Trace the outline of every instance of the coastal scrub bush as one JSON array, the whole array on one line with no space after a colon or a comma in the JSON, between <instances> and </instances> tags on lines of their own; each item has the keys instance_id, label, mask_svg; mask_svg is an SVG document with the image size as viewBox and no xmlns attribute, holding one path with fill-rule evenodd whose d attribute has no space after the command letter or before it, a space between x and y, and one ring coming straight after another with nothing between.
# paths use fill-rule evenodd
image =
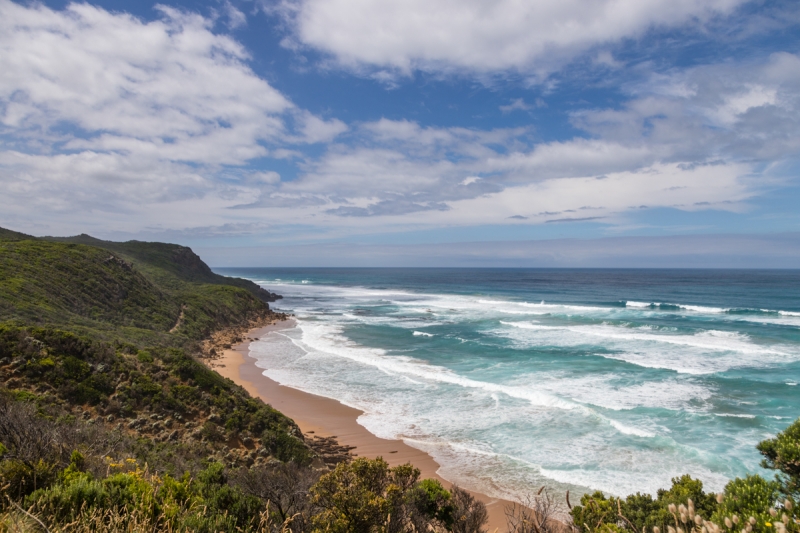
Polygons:
<instances>
[{"instance_id":1,"label":"coastal scrub bush","mask_svg":"<svg viewBox=\"0 0 800 533\"><path fill-rule=\"evenodd\" d=\"M448 529L456 533L485 533L485 526L488 521L488 512L485 505L467 491L457 486L453 486L450 491L453 510L452 515L452 526Z\"/></svg>"},{"instance_id":2,"label":"coastal scrub bush","mask_svg":"<svg viewBox=\"0 0 800 533\"><path fill-rule=\"evenodd\" d=\"M447 492L437 480L419 480L420 471L409 464L402 465L392 468L381 458L373 460L358 458L349 463L339 463L333 471L323 475L311 489L312 503L321 509L311 519L311 531L339 533L369 533L379 531L387 533L396 533L408 531L451 531L459 533L478 533L483 531L488 518L485 505L466 491L455 486Z\"/></svg>"},{"instance_id":3,"label":"coastal scrub bush","mask_svg":"<svg viewBox=\"0 0 800 533\"><path fill-rule=\"evenodd\" d=\"M270 429L263 432L261 439L264 446L274 456L281 461L288 462L292 461L302 465L306 465L310 463L312 456L311 452L300 439L289 434L284 429Z\"/></svg>"},{"instance_id":4,"label":"coastal scrub bush","mask_svg":"<svg viewBox=\"0 0 800 533\"><path fill-rule=\"evenodd\" d=\"M418 512L412 514L411 518L417 530L424 530L424 521L436 521L448 528L453 527L455 507L452 501L452 494L436 479L423 479L414 486L408 493L407 500L410 504L410 509Z\"/></svg>"},{"instance_id":5,"label":"coastal scrub bush","mask_svg":"<svg viewBox=\"0 0 800 533\"><path fill-rule=\"evenodd\" d=\"M762 467L778 470L777 478L781 485L781 491L787 496L793 497L795 501L800 500L800 418L783 431L777 434L775 438L762 441L758 444L757 448L764 457Z\"/></svg>"},{"instance_id":6,"label":"coastal scrub bush","mask_svg":"<svg viewBox=\"0 0 800 533\"><path fill-rule=\"evenodd\" d=\"M655 500L651 495L638 493L623 498L607 497L600 491L582 496L580 504L573 507L570 514L576 527L584 532L629 530L640 533L653 531L654 526L664 531L673 525L678 528L672 508L692 501L693 513L708 517L716 510L717 504L714 494L708 494L703 491L703 485L701 481L686 475L673 478L670 489L659 489Z\"/></svg>"},{"instance_id":7,"label":"coastal scrub bush","mask_svg":"<svg viewBox=\"0 0 800 533\"><path fill-rule=\"evenodd\" d=\"M747 528L747 533L753 531L762 533L774 531L770 511L779 499L780 489L780 484L774 481L768 481L757 475L748 475L744 478L736 478L727 484L720 502L714 514L710 517L711 521L717 524L725 525L726 519L730 519L733 526L728 528L737 531Z\"/></svg>"}]
</instances>

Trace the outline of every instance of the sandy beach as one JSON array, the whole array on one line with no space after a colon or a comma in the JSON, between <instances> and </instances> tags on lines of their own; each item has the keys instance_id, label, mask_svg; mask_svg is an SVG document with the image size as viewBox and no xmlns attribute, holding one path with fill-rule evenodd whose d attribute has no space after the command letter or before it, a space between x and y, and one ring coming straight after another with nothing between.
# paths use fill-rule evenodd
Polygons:
<instances>
[{"instance_id":1,"label":"sandy beach","mask_svg":"<svg viewBox=\"0 0 800 533\"><path fill-rule=\"evenodd\" d=\"M335 437L339 444L357 447L351 452L361 457L375 458L382 457L392 466L411 463L420 470L423 478L434 478L439 480L448 488L451 484L437 474L439 466L427 453L407 445L399 440L389 440L376 437L356 422L362 411L344 405L335 400L311 394L281 385L262 374L263 370L255 366L255 359L249 357L249 339L259 339L276 330L294 327L292 319L249 331L244 342L233 346L222 353L221 357L207 362L215 371L246 389L252 396L260 398L295 421L304 434L326 437ZM506 531L505 508L510 502L478 493L471 493L486 504L489 512L489 532Z\"/></svg>"}]
</instances>

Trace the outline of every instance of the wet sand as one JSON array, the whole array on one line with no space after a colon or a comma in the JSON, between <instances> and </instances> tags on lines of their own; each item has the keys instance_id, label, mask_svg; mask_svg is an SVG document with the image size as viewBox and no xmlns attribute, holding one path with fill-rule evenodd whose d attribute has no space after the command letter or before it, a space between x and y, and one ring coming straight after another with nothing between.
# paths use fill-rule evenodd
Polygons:
<instances>
[{"instance_id":1,"label":"wet sand","mask_svg":"<svg viewBox=\"0 0 800 533\"><path fill-rule=\"evenodd\" d=\"M255 366L255 359L249 357L249 339L262 339L273 331L294 327L294 320L290 319L279 323L249 331L245 341L223 352L220 358L207 363L222 376L230 379L244 388L253 396L259 398L295 421L303 433L326 437L335 437L339 444L357 447L351 452L357 456L370 458L383 457L392 467L409 462L421 471L421 478L437 478L447 488L452 484L437 474L439 466L431 456L398 440L382 439L370 433L356 422L362 411L344 405L335 400L311 394L281 385L262 374L263 370ZM506 531L505 508L510 502L478 493L471 493L485 503L489 512L489 532Z\"/></svg>"}]
</instances>

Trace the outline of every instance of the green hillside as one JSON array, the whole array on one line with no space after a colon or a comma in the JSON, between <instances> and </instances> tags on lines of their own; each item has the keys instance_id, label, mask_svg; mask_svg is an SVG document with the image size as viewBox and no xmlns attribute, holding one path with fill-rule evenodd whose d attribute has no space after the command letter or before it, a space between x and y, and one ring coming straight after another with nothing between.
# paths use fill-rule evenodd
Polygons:
<instances>
[{"instance_id":1,"label":"green hillside","mask_svg":"<svg viewBox=\"0 0 800 533\"><path fill-rule=\"evenodd\" d=\"M225 277L214 273L190 248L173 244L153 242L130 241L121 243L97 239L85 234L72 237L43 237L48 241L87 245L111 251L123 258L157 280L163 285L174 287L180 286L180 282L207 283L243 288L258 298L266 302L273 302L282 297L265 290L251 281L238 278Z\"/></svg>"},{"instance_id":2,"label":"green hillside","mask_svg":"<svg viewBox=\"0 0 800 533\"><path fill-rule=\"evenodd\" d=\"M199 342L212 331L280 318L265 303L277 297L249 282L215 275L189 248L161 243L110 243L83 236L70 239L39 239L7 230L0 230L0 411L4 405L10 421L19 419L20 403L36 405L37 416L69 433L89 426L117 444L109 450L166 473L199 473L211 463L235 467L264 464L274 460L307 464L313 457L294 422L198 362ZM51 474L69 466L71 452L50 441L37 444L37 460L24 459L31 449L25 435L35 424L11 428L0 420L0 487L18 500L37 488L57 482ZM79 441L74 448L87 452L87 444ZM97 463L101 459L90 455L87 461Z\"/></svg>"},{"instance_id":3,"label":"green hillside","mask_svg":"<svg viewBox=\"0 0 800 533\"><path fill-rule=\"evenodd\" d=\"M0 236L0 321L14 321L25 324L44 324L68 326L109 338L144 339L161 344L173 344L176 336L185 340L199 340L215 329L244 322L270 311L267 302L279 298L249 281L216 275L188 248L170 244L137 242L113 243L84 236L57 240L27 238L21 234L5 231ZM8 234L14 240L4 240Z\"/></svg>"},{"instance_id":4,"label":"green hillside","mask_svg":"<svg viewBox=\"0 0 800 533\"><path fill-rule=\"evenodd\" d=\"M191 418L231 447L251 451L242 439L259 437L270 428L297 433L295 424L195 360L200 353L199 342L213 331L279 319L244 281L216 276L189 248L158 243L103 243L105 247L30 238L19 233L0 232L0 377L7 388L36 394L39 400L91 418L124 418L131 429L157 437L170 427L174 440L190 432L184 421ZM306 460L310 453L301 442L285 441L295 452L274 449L274 454L287 455L297 452ZM166 423L154 426L139 420L153 414ZM201 454L215 453L213 439L208 440ZM75 240L95 241L83 235ZM14 240L1 239L9 233Z\"/></svg>"}]
</instances>

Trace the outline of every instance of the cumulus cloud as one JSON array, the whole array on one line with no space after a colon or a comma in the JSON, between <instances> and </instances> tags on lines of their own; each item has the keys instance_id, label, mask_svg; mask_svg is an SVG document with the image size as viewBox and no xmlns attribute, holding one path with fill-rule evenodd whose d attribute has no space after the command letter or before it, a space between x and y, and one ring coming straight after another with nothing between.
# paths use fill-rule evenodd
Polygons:
<instances>
[{"instance_id":1,"label":"cumulus cloud","mask_svg":"<svg viewBox=\"0 0 800 533\"><path fill-rule=\"evenodd\" d=\"M187 201L230 204L251 202L281 179L277 172L251 172L244 167L264 156L293 157L297 153L285 147L286 142L310 143L329 140L347 128L339 120L323 120L298 107L249 68L250 53L232 37L212 32L213 19L158 5L159 19L149 22L87 4L71 4L59 12L40 4L25 5L0 0L0 135L0 181L5 189L3 210L9 215L21 209L67 212L141 213L147 204ZM226 2L227 17L237 25L243 22L231 4Z\"/></svg>"},{"instance_id":2,"label":"cumulus cloud","mask_svg":"<svg viewBox=\"0 0 800 533\"><path fill-rule=\"evenodd\" d=\"M50 136L52 146L72 151L91 150L134 154L176 161L240 164L267 151L258 141L275 137L284 131L280 115L293 105L245 64L248 55L244 48L230 37L211 33L208 19L161 6L162 19L146 23L126 14L115 14L87 4L71 4L63 11L55 11L41 5L26 7L4 0L0 2L0 97L3 129L31 142L18 148L34 150L44 134Z\"/></svg>"},{"instance_id":3,"label":"cumulus cloud","mask_svg":"<svg viewBox=\"0 0 800 533\"><path fill-rule=\"evenodd\" d=\"M690 211L712 208L735 211L741 209L741 202L753 196L753 189L747 179L752 169L748 164L699 164L693 166L657 163L653 165L628 171L610 173L599 177L569 177L546 180L538 183L510 186L499 192L474 198L450 202L452 219L470 219L475 222L494 224L500 223L511 215L524 217L532 223L588 221L617 216L628 211L646 208L666 207Z\"/></svg>"},{"instance_id":4,"label":"cumulus cloud","mask_svg":"<svg viewBox=\"0 0 800 533\"><path fill-rule=\"evenodd\" d=\"M334 117L320 117L298 107L250 69L248 52L232 37L212 32L207 18L161 6L159 19L150 22L83 4L72 4L62 11L0 0L0 179L4 220L24 219L26 210L34 209L41 220L67 213L73 227L81 231L99 217L116 231L134 231L143 227L185 228L184 236L234 235L282 226L369 232L407 227L490 224L601 223L620 224L626 213L648 208L741 210L765 182L764 166L800 155L800 56L776 53L760 65L728 63L671 71L626 88L630 99L612 108L588 108L571 114L571 123L580 133L573 138L543 141L531 127L486 129L426 126L411 120L383 119L347 124ZM614 20L628 0L601 0L592 7L618 30L589 28L581 10L571 15L560 9L578 0L568 2L500 5L535 28L540 15L567 28L584 28L587 39L549 36L530 30L514 35L516 20L502 21L494 5L466 2L460 10L465 35L478 40L464 44L474 63L459 63L448 55L451 26L444 23L438 45L412 52L402 31L372 37L398 39L396 59L381 59L381 42L362 51L377 54L375 61L352 56L348 61L388 68L421 68L439 62L480 70L483 54L471 49L495 34L498 65L523 69L539 60L538 50L571 50L637 32L654 21L634 6L627 21ZM736 1L679 2L666 22L732 9ZM298 30L326 6L310 0L291 4ZM279 158L298 173L287 180L262 164L264 157ZM432 20L438 20L438 3L411 3L409 9L431 10ZM533 106L523 99L510 101L503 111L525 110ZM340 45L366 37L349 28ZM614 56L599 52L597 62L615 68ZM404 23L376 14L378 26ZM660 0L648 0L640 5L666 10ZM360 10L348 8L354 19L341 24L359 24ZM359 0L366 11L376 9L370 0Z\"/></svg>"},{"instance_id":5,"label":"cumulus cloud","mask_svg":"<svg viewBox=\"0 0 800 533\"><path fill-rule=\"evenodd\" d=\"M688 210L710 209L736 211L761 190L777 182L763 171L764 166L800 156L800 75L800 57L779 52L760 65L726 64L708 65L657 76L630 88L631 99L617 108L595 108L573 113L571 122L586 135L562 141L535 142L528 128L485 130L425 127L411 121L383 119L362 124L352 131L349 144L332 144L321 157L304 162L299 180L281 185L284 193L317 198L327 215L346 217L381 217L393 225L413 211L415 223L444 224L499 223L510 220L527 224L561 220L578 221L601 220L619 222L619 214L649 206ZM580 216L568 213L596 203L599 198L604 208Z\"/></svg>"},{"instance_id":6,"label":"cumulus cloud","mask_svg":"<svg viewBox=\"0 0 800 533\"><path fill-rule=\"evenodd\" d=\"M308 46L329 54L341 65L353 68L368 67L408 74L417 69L428 71L466 70L482 73L517 71L549 71L580 53L601 44L638 37L653 26L667 27L693 21L704 21L716 15L729 13L745 0L540 0L532 3L512 0L443 0L432 2L425 0L284 0L278 9L290 23L292 33L287 46Z\"/></svg>"},{"instance_id":7,"label":"cumulus cloud","mask_svg":"<svg viewBox=\"0 0 800 533\"><path fill-rule=\"evenodd\" d=\"M648 81L632 88L633 98L618 109L590 109L573 114L573 124L595 137L630 147L651 147L662 160L698 161L703 158L750 159L762 161L794 157L800 154L800 57L787 53L775 53L761 65L743 64L707 65L665 75L653 75Z\"/></svg>"},{"instance_id":8,"label":"cumulus cloud","mask_svg":"<svg viewBox=\"0 0 800 533\"><path fill-rule=\"evenodd\" d=\"M314 115L307 111L303 111L298 117L298 121L302 124L300 128L302 137L299 139L303 142L314 144L319 143L330 142L339 135L347 131L348 127L341 121L337 119L325 120Z\"/></svg>"}]
</instances>

